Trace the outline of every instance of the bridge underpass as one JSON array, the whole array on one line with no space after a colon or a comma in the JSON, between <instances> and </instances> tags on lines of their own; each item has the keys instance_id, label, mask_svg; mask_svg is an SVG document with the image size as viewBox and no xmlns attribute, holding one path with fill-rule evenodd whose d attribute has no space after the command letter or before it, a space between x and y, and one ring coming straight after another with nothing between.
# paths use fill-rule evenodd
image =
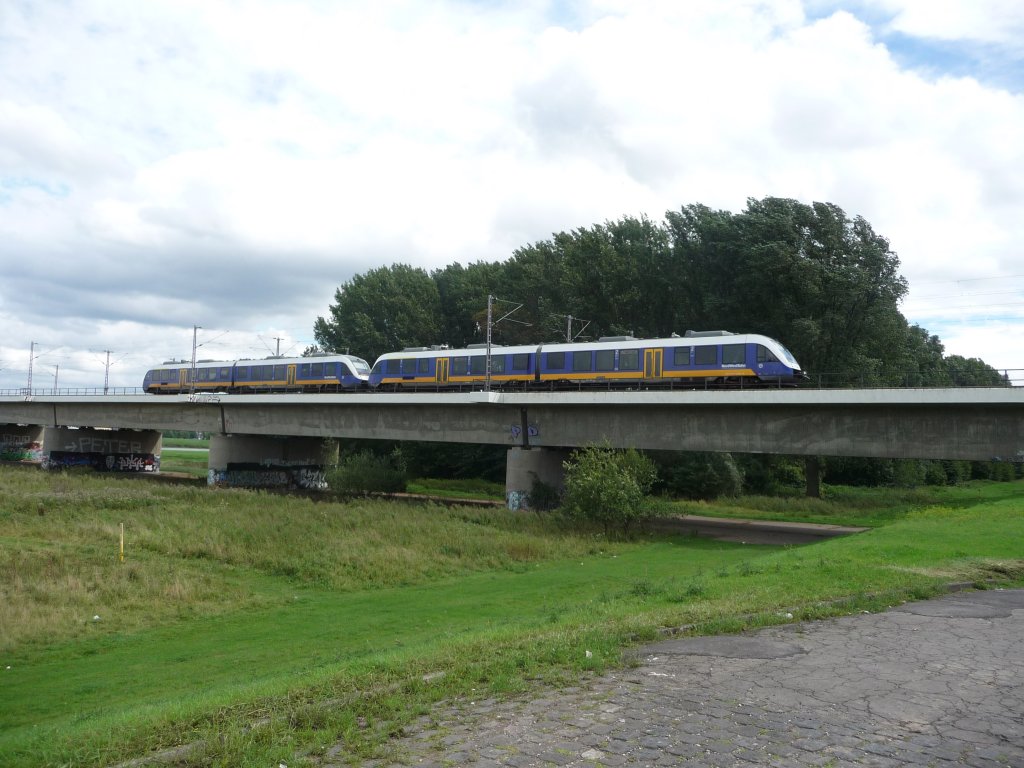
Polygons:
<instances>
[{"instance_id":1,"label":"bridge underpass","mask_svg":"<svg viewBox=\"0 0 1024 768\"><path fill-rule=\"evenodd\" d=\"M663 450L783 454L801 456L850 456L923 459L1024 460L1024 388L935 389L676 391L521 393L478 392L433 394L241 395L0 398L0 424L116 429L201 431L216 436L265 436L268 447L288 438L354 438L495 444L509 446L518 477L509 477L509 491L520 491L532 471L547 478L569 448L593 444ZM223 463L232 461L230 443L219 445ZM247 441L247 458L262 449Z\"/></svg>"}]
</instances>

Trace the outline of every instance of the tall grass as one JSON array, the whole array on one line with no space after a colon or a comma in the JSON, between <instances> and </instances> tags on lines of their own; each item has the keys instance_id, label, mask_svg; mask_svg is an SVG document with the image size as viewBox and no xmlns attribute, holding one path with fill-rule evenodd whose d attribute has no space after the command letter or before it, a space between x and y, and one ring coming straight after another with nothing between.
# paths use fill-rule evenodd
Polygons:
<instances>
[{"instance_id":1,"label":"tall grass","mask_svg":"<svg viewBox=\"0 0 1024 768\"><path fill-rule=\"evenodd\" d=\"M254 492L171 486L143 481L0 468L0 651L4 688L0 703L0 765L111 765L163 747L193 743L188 765L310 765L339 741L352 762L385 753L388 734L441 700L463 695L492 696L621 664L621 647L656 636L660 628L685 626L697 632L728 630L867 609L934 593L948 582L1024 579L1024 518L1019 500L1024 484L977 484L914 500L903 495L838 492L823 502L732 500L725 512L824 517L876 525L869 533L802 547L755 547L682 537L609 541L592 532L568 532L549 519L497 509L475 509L365 501L343 504ZM119 559L120 523L126 531L125 561Z\"/></svg>"}]
</instances>

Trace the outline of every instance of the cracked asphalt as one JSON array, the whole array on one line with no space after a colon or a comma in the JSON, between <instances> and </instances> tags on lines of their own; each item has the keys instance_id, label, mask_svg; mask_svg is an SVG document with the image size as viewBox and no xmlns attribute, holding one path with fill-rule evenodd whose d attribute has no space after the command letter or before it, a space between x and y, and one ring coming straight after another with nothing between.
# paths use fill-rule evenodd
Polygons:
<instances>
[{"instance_id":1,"label":"cracked asphalt","mask_svg":"<svg viewBox=\"0 0 1024 768\"><path fill-rule=\"evenodd\" d=\"M780 626L740 635L672 639L640 649L639 666L588 680L581 686L508 702L480 701L442 706L393 744L399 761L379 761L372 765L465 766L753 766L1024 766L1024 589L957 593L893 608L885 612Z\"/></svg>"}]
</instances>

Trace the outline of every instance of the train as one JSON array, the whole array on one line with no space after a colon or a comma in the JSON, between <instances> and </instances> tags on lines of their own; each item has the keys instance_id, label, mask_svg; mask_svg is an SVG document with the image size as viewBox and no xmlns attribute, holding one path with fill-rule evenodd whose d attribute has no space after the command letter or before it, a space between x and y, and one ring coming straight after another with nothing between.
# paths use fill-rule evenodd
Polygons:
<instances>
[{"instance_id":1,"label":"train","mask_svg":"<svg viewBox=\"0 0 1024 768\"><path fill-rule=\"evenodd\" d=\"M195 382L188 362L171 362L145 373L144 391L165 394L220 391L229 393L286 392L413 391L449 391L487 386L497 390L663 387L729 387L796 384L807 377L794 357L780 341L759 334L737 334L724 331L691 331L666 338L640 339L630 336L602 337L595 342L549 343L513 346L490 345L490 376L487 372L487 344L473 344L459 350L443 346L411 347L379 356L372 368L361 358L351 355L323 355L300 358L272 358L231 362L203 361L195 364Z\"/></svg>"},{"instance_id":2,"label":"train","mask_svg":"<svg viewBox=\"0 0 1024 768\"><path fill-rule=\"evenodd\" d=\"M758 334L737 334L726 331L687 331L684 336L674 335L668 338L640 339L630 336L602 337L595 342L539 344L509 347L491 344L489 385L495 389L533 389L622 388L662 386L723 387L763 384L792 385L807 377L790 351L781 342ZM368 383L370 389L384 390L477 388L488 382L486 344L475 344L463 349L413 347L379 356L371 370Z\"/></svg>"},{"instance_id":3,"label":"train","mask_svg":"<svg viewBox=\"0 0 1024 768\"><path fill-rule=\"evenodd\" d=\"M196 361L194 368L189 361L167 361L160 367L147 371L144 377L143 388L145 392L155 394L176 394L197 392L258 393L290 392L309 393L342 392L366 389L371 366L363 359L354 355L320 354L307 357L292 358L275 356L260 360L217 361L213 360Z\"/></svg>"}]
</instances>

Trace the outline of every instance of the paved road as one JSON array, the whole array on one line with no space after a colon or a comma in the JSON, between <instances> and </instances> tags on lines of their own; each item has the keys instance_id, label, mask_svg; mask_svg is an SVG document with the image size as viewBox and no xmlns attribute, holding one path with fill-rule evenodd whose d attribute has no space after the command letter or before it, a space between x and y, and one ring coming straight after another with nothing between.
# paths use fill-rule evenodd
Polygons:
<instances>
[{"instance_id":1,"label":"paved road","mask_svg":"<svg viewBox=\"0 0 1024 768\"><path fill-rule=\"evenodd\" d=\"M738 636L674 639L643 648L638 667L588 681L585 685L534 699L500 703L485 701L440 709L397 743L401 762L376 763L430 766L753 766L1024 766L1024 589L954 594L873 614L787 625Z\"/></svg>"}]
</instances>

